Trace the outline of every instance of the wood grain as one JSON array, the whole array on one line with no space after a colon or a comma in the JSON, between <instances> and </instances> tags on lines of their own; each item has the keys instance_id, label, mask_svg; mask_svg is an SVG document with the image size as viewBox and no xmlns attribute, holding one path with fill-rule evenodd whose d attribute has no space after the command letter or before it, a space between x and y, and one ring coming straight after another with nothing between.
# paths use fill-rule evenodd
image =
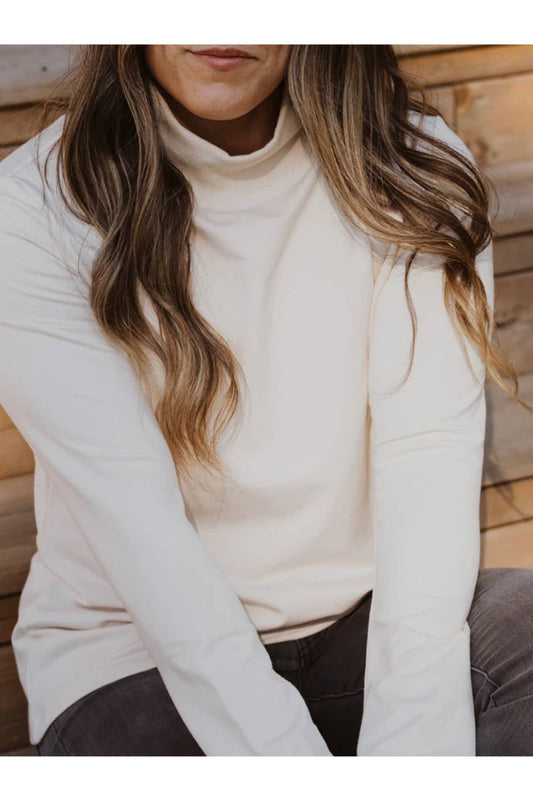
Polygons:
<instances>
[{"instance_id":1,"label":"wood grain","mask_svg":"<svg viewBox=\"0 0 533 800\"><path fill-rule=\"evenodd\" d=\"M0 757L17 757L38 756L39 754L36 747L32 746L26 746L15 750L11 750L4 752L0 752Z\"/></svg>"},{"instance_id":2,"label":"wood grain","mask_svg":"<svg viewBox=\"0 0 533 800\"><path fill-rule=\"evenodd\" d=\"M19 680L16 664L12 648L9 644L0 647L0 751L5 751L28 746L29 736L27 714L27 701Z\"/></svg>"},{"instance_id":3,"label":"wood grain","mask_svg":"<svg viewBox=\"0 0 533 800\"><path fill-rule=\"evenodd\" d=\"M401 69L427 85L434 86L459 83L526 72L533 70L533 45L489 45L485 46L457 48L435 53L413 53L401 59Z\"/></svg>"},{"instance_id":4,"label":"wood grain","mask_svg":"<svg viewBox=\"0 0 533 800\"><path fill-rule=\"evenodd\" d=\"M0 481L0 522L2 517L11 514L32 511L34 503L34 473L28 473L23 475L6 478Z\"/></svg>"},{"instance_id":5,"label":"wood grain","mask_svg":"<svg viewBox=\"0 0 533 800\"><path fill-rule=\"evenodd\" d=\"M505 525L533 518L533 477L528 477L523 479L506 483L483 488L481 495L480 511L481 525L481 530Z\"/></svg>"},{"instance_id":6,"label":"wood grain","mask_svg":"<svg viewBox=\"0 0 533 800\"><path fill-rule=\"evenodd\" d=\"M493 186L498 196L499 206L494 217L494 226L498 237L533 232L533 159L523 162L507 163L485 168L484 172Z\"/></svg>"},{"instance_id":7,"label":"wood grain","mask_svg":"<svg viewBox=\"0 0 533 800\"><path fill-rule=\"evenodd\" d=\"M527 521L520 522L491 529L483 533L481 539L481 567L519 567L533 569L533 518Z\"/></svg>"},{"instance_id":8,"label":"wood grain","mask_svg":"<svg viewBox=\"0 0 533 800\"><path fill-rule=\"evenodd\" d=\"M455 95L453 89L454 88L445 87L430 89L427 93L428 101L437 108L449 126L453 129L455 129L456 121L455 116Z\"/></svg>"},{"instance_id":9,"label":"wood grain","mask_svg":"<svg viewBox=\"0 0 533 800\"><path fill-rule=\"evenodd\" d=\"M400 59L407 55L422 53L430 53L468 48L476 47L476 45L432 45L421 44L417 45L392 45L395 52Z\"/></svg>"},{"instance_id":10,"label":"wood grain","mask_svg":"<svg viewBox=\"0 0 533 800\"><path fill-rule=\"evenodd\" d=\"M5 106L39 102L54 94L58 80L68 67L69 60L76 52L75 46L65 45L1 45L0 50L0 106Z\"/></svg>"},{"instance_id":11,"label":"wood grain","mask_svg":"<svg viewBox=\"0 0 533 800\"><path fill-rule=\"evenodd\" d=\"M529 269L516 273L497 275L495 279L495 312L496 322L500 325L507 326L519 320L527 322L533 321L533 270Z\"/></svg>"},{"instance_id":12,"label":"wood grain","mask_svg":"<svg viewBox=\"0 0 533 800\"><path fill-rule=\"evenodd\" d=\"M15 146L0 147L0 161L1 161L13 152L20 146L18 145L13 145Z\"/></svg>"},{"instance_id":13,"label":"wood grain","mask_svg":"<svg viewBox=\"0 0 533 800\"><path fill-rule=\"evenodd\" d=\"M14 424L12 420L3 407L0 404L0 432L6 429L13 428Z\"/></svg>"},{"instance_id":14,"label":"wood grain","mask_svg":"<svg viewBox=\"0 0 533 800\"><path fill-rule=\"evenodd\" d=\"M533 475L533 414L522 407L492 380L488 380L486 389L487 411L487 419L482 484L486 486L527 477ZM520 376L519 382L521 395L526 402L533 406L533 373Z\"/></svg>"},{"instance_id":15,"label":"wood grain","mask_svg":"<svg viewBox=\"0 0 533 800\"><path fill-rule=\"evenodd\" d=\"M37 134L40 128L40 117L42 109L41 104L27 106L19 106L6 109L0 110L0 146L20 145Z\"/></svg>"},{"instance_id":16,"label":"wood grain","mask_svg":"<svg viewBox=\"0 0 533 800\"><path fill-rule=\"evenodd\" d=\"M512 236L497 238L494 242L494 268L495 274L502 274L509 271L523 270L529 268L533 268L533 232L527 232Z\"/></svg>"},{"instance_id":17,"label":"wood grain","mask_svg":"<svg viewBox=\"0 0 533 800\"><path fill-rule=\"evenodd\" d=\"M533 270L526 270L518 273L495 275L495 315L498 341L506 357L512 362L513 366L519 375L533 371Z\"/></svg>"},{"instance_id":18,"label":"wood grain","mask_svg":"<svg viewBox=\"0 0 533 800\"><path fill-rule=\"evenodd\" d=\"M7 597L0 597L0 645L9 644L11 639L11 635L18 615L19 595L15 594Z\"/></svg>"},{"instance_id":19,"label":"wood grain","mask_svg":"<svg viewBox=\"0 0 533 800\"><path fill-rule=\"evenodd\" d=\"M456 131L471 150L479 166L493 166L498 164L533 160L533 103L531 99L533 95L533 71L519 76L497 78L492 80L480 81L464 84L456 89Z\"/></svg>"},{"instance_id":20,"label":"wood grain","mask_svg":"<svg viewBox=\"0 0 533 800\"><path fill-rule=\"evenodd\" d=\"M36 548L35 538L36 534L35 516L33 510L8 514L0 517L0 596L14 594L21 591L27 576L31 558Z\"/></svg>"},{"instance_id":21,"label":"wood grain","mask_svg":"<svg viewBox=\"0 0 533 800\"><path fill-rule=\"evenodd\" d=\"M23 474L33 472L35 464L34 457L30 447L16 428L12 427L0 431L0 479Z\"/></svg>"}]
</instances>

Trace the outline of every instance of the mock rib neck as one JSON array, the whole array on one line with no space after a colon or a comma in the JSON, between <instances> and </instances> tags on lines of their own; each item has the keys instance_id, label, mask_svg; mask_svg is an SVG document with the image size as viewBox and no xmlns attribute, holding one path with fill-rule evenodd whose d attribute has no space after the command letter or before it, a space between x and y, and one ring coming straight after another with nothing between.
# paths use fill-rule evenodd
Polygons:
<instances>
[{"instance_id":1,"label":"mock rib neck","mask_svg":"<svg viewBox=\"0 0 533 800\"><path fill-rule=\"evenodd\" d=\"M286 188L287 182L296 178L298 170L296 166L297 154L301 151L302 125L295 111L286 88L284 88L278 116L272 138L262 147L250 153L238 155L231 155L221 148L188 129L174 114L158 87L152 83L151 88L154 99L157 123L162 144L168 157L184 174L194 187L196 197L205 207L216 208L222 202L225 208L242 205L244 201L252 203L260 195L266 198L269 192Z\"/></svg>"}]
</instances>

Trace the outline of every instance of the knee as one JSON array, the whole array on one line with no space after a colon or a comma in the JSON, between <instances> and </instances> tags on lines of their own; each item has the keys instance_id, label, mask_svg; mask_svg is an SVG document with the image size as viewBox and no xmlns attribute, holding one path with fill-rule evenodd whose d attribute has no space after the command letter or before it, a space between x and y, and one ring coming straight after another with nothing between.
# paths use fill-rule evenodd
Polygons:
<instances>
[{"instance_id":1,"label":"knee","mask_svg":"<svg viewBox=\"0 0 533 800\"><path fill-rule=\"evenodd\" d=\"M476 641L486 643L489 638L499 639L508 646L527 646L531 651L533 639L533 569L519 568L486 568L480 570L468 619L474 646Z\"/></svg>"},{"instance_id":2,"label":"knee","mask_svg":"<svg viewBox=\"0 0 533 800\"><path fill-rule=\"evenodd\" d=\"M520 568L487 568L480 571L468 620L470 629L472 680L477 718L490 707L501 707L533 695L533 570Z\"/></svg>"}]
</instances>

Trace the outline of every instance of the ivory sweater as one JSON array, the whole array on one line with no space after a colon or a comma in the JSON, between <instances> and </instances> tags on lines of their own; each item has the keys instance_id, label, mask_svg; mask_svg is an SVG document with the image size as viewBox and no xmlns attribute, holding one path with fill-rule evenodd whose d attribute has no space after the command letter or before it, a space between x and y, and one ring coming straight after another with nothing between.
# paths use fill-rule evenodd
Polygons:
<instances>
[{"instance_id":1,"label":"ivory sweater","mask_svg":"<svg viewBox=\"0 0 533 800\"><path fill-rule=\"evenodd\" d=\"M29 702L30 740L35 745L56 716L82 695L123 676L156 666L185 723L207 755L331 755L298 690L274 671L264 644L304 636L330 625L373 589L367 648L363 720L356 752L360 755L475 754L475 736L467 617L479 566L479 503L485 427L484 367L469 344L472 373L443 303L441 265L427 258L411 269L410 284L418 320L414 368L405 386L391 393L407 367L412 334L403 284L404 262L394 264L341 217L306 146L303 131L286 94L272 140L252 154L233 156L184 128L155 89L163 147L192 184L195 200L192 257L195 305L227 340L245 371L247 386L237 424L220 444L229 477L223 497L208 487L187 488L178 480L167 444L129 363L103 336L89 308L87 279L100 241L96 232L69 214L59 199L51 161L51 188L43 191L37 167L61 133L64 116L36 136L0 164L0 401L34 451L37 542L12 639L20 678ZM478 257L478 269L493 304L492 249ZM464 152L464 145L439 117L423 124Z\"/></svg>"}]
</instances>

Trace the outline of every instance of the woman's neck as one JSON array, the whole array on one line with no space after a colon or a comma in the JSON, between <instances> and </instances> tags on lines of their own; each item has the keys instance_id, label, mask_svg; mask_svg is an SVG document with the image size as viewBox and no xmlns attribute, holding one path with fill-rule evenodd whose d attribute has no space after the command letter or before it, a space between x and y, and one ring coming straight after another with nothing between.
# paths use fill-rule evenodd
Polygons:
<instances>
[{"instance_id":1,"label":"woman's neck","mask_svg":"<svg viewBox=\"0 0 533 800\"><path fill-rule=\"evenodd\" d=\"M270 141L274 133L282 101L284 85L283 81L268 97L243 116L229 120L213 120L198 116L188 110L163 88L159 86L159 90L165 98L172 112L181 123L192 132L222 149L230 155L239 155L248 154L260 149Z\"/></svg>"}]
</instances>

